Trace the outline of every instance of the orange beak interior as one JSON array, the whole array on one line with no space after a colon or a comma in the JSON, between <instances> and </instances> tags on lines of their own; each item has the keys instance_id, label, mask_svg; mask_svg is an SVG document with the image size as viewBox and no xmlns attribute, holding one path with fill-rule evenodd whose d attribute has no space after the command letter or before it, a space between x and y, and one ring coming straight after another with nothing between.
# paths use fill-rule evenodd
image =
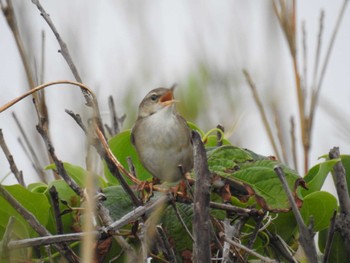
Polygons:
<instances>
[{"instance_id":1,"label":"orange beak interior","mask_svg":"<svg viewBox=\"0 0 350 263\"><path fill-rule=\"evenodd\" d=\"M175 100L173 100L173 92L174 91L170 90L168 92L163 95L160 99L160 103L166 106L171 104L177 101Z\"/></svg>"}]
</instances>

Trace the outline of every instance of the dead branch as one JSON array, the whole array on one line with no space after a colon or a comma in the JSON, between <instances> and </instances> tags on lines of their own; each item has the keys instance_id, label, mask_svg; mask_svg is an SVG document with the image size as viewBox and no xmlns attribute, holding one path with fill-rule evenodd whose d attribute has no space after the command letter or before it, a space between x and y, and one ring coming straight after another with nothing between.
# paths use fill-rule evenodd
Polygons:
<instances>
[{"instance_id":1,"label":"dead branch","mask_svg":"<svg viewBox=\"0 0 350 263\"><path fill-rule=\"evenodd\" d=\"M25 186L25 183L23 179L23 175L22 171L19 171L15 162L13 156L8 148L3 135L2 130L1 128L0 131L0 146L2 149L9 163L10 167L11 170L20 185Z\"/></svg>"}]
</instances>

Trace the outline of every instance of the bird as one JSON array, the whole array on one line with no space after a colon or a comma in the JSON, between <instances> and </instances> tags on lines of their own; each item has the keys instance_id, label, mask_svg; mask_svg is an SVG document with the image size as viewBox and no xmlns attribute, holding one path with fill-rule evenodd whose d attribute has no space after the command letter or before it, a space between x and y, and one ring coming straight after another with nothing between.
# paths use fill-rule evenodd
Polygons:
<instances>
[{"instance_id":1,"label":"bird","mask_svg":"<svg viewBox=\"0 0 350 263\"><path fill-rule=\"evenodd\" d=\"M166 88L162 87L151 90L144 98L141 102L138 109L138 117L131 131L131 141L135 148L142 165L151 173L153 177L165 182L177 182L181 180L184 174L190 171L193 167L193 152L191 136L191 131L185 119L177 112L175 103L179 101L174 99L174 92L175 84L170 88Z\"/></svg>"}]
</instances>

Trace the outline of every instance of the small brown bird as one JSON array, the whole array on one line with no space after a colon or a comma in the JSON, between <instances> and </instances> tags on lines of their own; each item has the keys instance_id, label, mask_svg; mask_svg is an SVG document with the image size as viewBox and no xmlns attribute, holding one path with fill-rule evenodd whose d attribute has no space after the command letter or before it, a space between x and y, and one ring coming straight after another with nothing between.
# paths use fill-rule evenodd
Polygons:
<instances>
[{"instance_id":1,"label":"small brown bird","mask_svg":"<svg viewBox=\"0 0 350 263\"><path fill-rule=\"evenodd\" d=\"M138 117L132 129L131 136L131 140L135 147L141 162L146 169L155 177L163 181L172 182L179 181L182 177L182 172L186 173L193 168L193 152L191 140L191 132L184 118L177 113L173 94L174 86L171 88L158 88L153 90L148 93L139 105ZM178 168L181 164L182 169Z\"/></svg>"}]
</instances>

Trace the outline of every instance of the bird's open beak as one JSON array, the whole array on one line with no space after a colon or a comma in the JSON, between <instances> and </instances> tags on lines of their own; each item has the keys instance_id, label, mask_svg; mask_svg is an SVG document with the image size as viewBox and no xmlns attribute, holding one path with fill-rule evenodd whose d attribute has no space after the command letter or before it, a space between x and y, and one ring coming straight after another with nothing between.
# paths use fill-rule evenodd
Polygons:
<instances>
[{"instance_id":1,"label":"bird's open beak","mask_svg":"<svg viewBox=\"0 0 350 263\"><path fill-rule=\"evenodd\" d=\"M178 100L174 100L173 95L173 89L171 89L161 97L159 101L163 106L167 106L172 104L178 102Z\"/></svg>"}]
</instances>

